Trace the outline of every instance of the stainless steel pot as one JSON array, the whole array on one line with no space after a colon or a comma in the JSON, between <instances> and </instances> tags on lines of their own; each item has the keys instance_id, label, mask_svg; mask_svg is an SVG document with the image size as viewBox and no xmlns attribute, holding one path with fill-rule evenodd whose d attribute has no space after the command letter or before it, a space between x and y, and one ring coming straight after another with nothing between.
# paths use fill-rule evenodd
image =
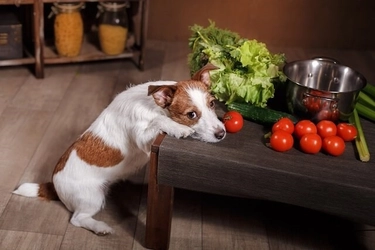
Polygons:
<instances>
[{"instance_id":1,"label":"stainless steel pot","mask_svg":"<svg viewBox=\"0 0 375 250\"><path fill-rule=\"evenodd\" d=\"M328 58L318 58L314 59L290 62L285 65L283 70L288 79L286 95L288 108L291 113L301 118L311 119L316 122L325 119L336 121L339 119L345 121L349 118L353 111L359 91L364 88L367 82L364 76L349 67L342 65Z\"/></svg>"}]
</instances>

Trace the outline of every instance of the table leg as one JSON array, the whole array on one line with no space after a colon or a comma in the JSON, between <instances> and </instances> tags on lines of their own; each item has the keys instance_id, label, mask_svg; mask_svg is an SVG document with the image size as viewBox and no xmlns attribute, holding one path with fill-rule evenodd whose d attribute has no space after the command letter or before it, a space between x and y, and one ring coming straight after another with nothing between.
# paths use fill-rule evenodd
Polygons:
<instances>
[{"instance_id":1,"label":"table leg","mask_svg":"<svg viewBox=\"0 0 375 250\"><path fill-rule=\"evenodd\" d=\"M157 181L158 155L158 147L157 150L152 150L150 160L150 167L148 189L147 211L146 226L145 244L146 248L154 249L159 250L164 250L168 249L169 245L171 224L173 205L173 200L174 188L170 186L163 185L159 185Z\"/></svg>"}]
</instances>

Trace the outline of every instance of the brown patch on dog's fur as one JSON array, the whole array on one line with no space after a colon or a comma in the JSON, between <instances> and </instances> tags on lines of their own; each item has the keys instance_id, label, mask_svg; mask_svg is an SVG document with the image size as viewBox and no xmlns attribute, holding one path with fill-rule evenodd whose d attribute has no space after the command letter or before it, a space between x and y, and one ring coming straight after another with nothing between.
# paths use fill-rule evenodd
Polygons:
<instances>
[{"instance_id":1,"label":"brown patch on dog's fur","mask_svg":"<svg viewBox=\"0 0 375 250\"><path fill-rule=\"evenodd\" d=\"M39 184L38 198L39 197L46 200L59 200L59 198L57 194L53 184L52 182L47 182L49 183L45 183Z\"/></svg>"},{"instance_id":2,"label":"brown patch on dog's fur","mask_svg":"<svg viewBox=\"0 0 375 250\"><path fill-rule=\"evenodd\" d=\"M156 104L163 108L165 108L171 104L173 97L177 87L174 85L160 85L162 86L154 85L150 85L148 88L148 95L152 95L154 99Z\"/></svg>"},{"instance_id":3,"label":"brown patch on dog's fur","mask_svg":"<svg viewBox=\"0 0 375 250\"><path fill-rule=\"evenodd\" d=\"M171 114L171 119L179 123L189 126L196 124L201 116L200 110L195 106L193 104L188 93L188 89L197 89L203 92L207 92L207 86L203 83L199 81L190 80L188 81L181 81L176 84L177 88L173 100L171 104L168 108ZM189 119L187 114L191 112L195 112L198 117L195 119Z\"/></svg>"},{"instance_id":4,"label":"brown patch on dog's fur","mask_svg":"<svg viewBox=\"0 0 375 250\"><path fill-rule=\"evenodd\" d=\"M119 149L113 148L105 144L105 142L101 138L94 136L91 132L87 132L75 143L74 148L77 152L78 156L83 160L89 164L101 167L110 167L118 164L124 159Z\"/></svg>"},{"instance_id":5,"label":"brown patch on dog's fur","mask_svg":"<svg viewBox=\"0 0 375 250\"><path fill-rule=\"evenodd\" d=\"M210 86L211 82L210 79L210 75L205 73L210 72L208 71L218 69L220 68L210 63L209 63L204 66L197 72L192 76L192 80L195 80L203 82L206 86Z\"/></svg>"},{"instance_id":6,"label":"brown patch on dog's fur","mask_svg":"<svg viewBox=\"0 0 375 250\"><path fill-rule=\"evenodd\" d=\"M68 159L74 147L75 143L71 145L61 157L56 165L54 170L53 175L57 173L62 170L65 166Z\"/></svg>"},{"instance_id":7,"label":"brown patch on dog's fur","mask_svg":"<svg viewBox=\"0 0 375 250\"><path fill-rule=\"evenodd\" d=\"M124 158L122 155L120 150L106 145L104 141L100 138L95 136L90 132L86 132L72 145L68 149L62 156L56 166L54 171L54 175L64 168L67 161L72 151L76 150L79 157L88 164L100 167L109 167L114 166L120 163Z\"/></svg>"}]
</instances>

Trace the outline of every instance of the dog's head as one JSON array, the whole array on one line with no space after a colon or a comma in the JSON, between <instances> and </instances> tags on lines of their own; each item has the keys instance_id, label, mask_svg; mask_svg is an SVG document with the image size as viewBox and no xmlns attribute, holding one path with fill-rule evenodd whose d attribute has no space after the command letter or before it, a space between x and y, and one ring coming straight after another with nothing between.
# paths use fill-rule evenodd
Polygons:
<instances>
[{"instance_id":1,"label":"dog's head","mask_svg":"<svg viewBox=\"0 0 375 250\"><path fill-rule=\"evenodd\" d=\"M209 93L210 80L209 71L218 68L211 64L207 64L193 76L191 80L177 82L175 85L163 85L159 86L151 85L148 90L148 94L152 95L157 105L168 110L170 114L170 118L177 122L188 126L194 129L194 133L191 137L208 142L217 142L221 140L225 137L226 133L224 125L218 118L215 112L215 98Z\"/></svg>"}]
</instances>

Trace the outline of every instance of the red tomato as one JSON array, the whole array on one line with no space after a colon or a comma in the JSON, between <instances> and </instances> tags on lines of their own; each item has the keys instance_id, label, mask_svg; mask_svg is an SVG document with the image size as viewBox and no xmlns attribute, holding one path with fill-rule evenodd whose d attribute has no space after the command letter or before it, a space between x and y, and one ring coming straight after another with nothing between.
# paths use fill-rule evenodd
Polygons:
<instances>
[{"instance_id":1,"label":"red tomato","mask_svg":"<svg viewBox=\"0 0 375 250\"><path fill-rule=\"evenodd\" d=\"M318 122L316 126L317 128L317 133L323 138L330 136L332 136L336 135L337 131L337 128L335 123L329 120L323 120L319 122Z\"/></svg>"},{"instance_id":2,"label":"red tomato","mask_svg":"<svg viewBox=\"0 0 375 250\"><path fill-rule=\"evenodd\" d=\"M223 115L223 122L227 132L231 133L235 133L240 131L242 129L243 125L243 118L241 114L239 112L235 111L229 111Z\"/></svg>"},{"instance_id":3,"label":"red tomato","mask_svg":"<svg viewBox=\"0 0 375 250\"><path fill-rule=\"evenodd\" d=\"M330 136L325 138L324 137L322 147L326 153L327 152L329 154L334 156L338 156L344 153L345 149L345 143L343 139L341 137L337 136Z\"/></svg>"},{"instance_id":4,"label":"red tomato","mask_svg":"<svg viewBox=\"0 0 375 250\"><path fill-rule=\"evenodd\" d=\"M285 131L281 130L276 130L271 136L270 141L270 145L273 150L280 152L284 152L289 150L293 147L294 141L293 136L289 133Z\"/></svg>"},{"instance_id":5,"label":"red tomato","mask_svg":"<svg viewBox=\"0 0 375 250\"><path fill-rule=\"evenodd\" d=\"M312 121L308 120L300 120L295 126L294 130L294 134L299 140L305 134L313 133L317 133L317 129L315 125Z\"/></svg>"},{"instance_id":6,"label":"red tomato","mask_svg":"<svg viewBox=\"0 0 375 250\"><path fill-rule=\"evenodd\" d=\"M312 133L303 135L300 141L300 147L303 152L311 154L315 154L319 152L321 150L322 144L322 140L320 136L317 134Z\"/></svg>"},{"instance_id":7,"label":"red tomato","mask_svg":"<svg viewBox=\"0 0 375 250\"><path fill-rule=\"evenodd\" d=\"M340 113L338 109L334 109L332 112L331 120L332 119L334 121L338 120L340 116Z\"/></svg>"},{"instance_id":8,"label":"red tomato","mask_svg":"<svg viewBox=\"0 0 375 250\"><path fill-rule=\"evenodd\" d=\"M345 123L339 123L337 126L337 135L343 139L345 141L350 141L354 140L357 136L357 132L358 133L356 128L353 124Z\"/></svg>"},{"instance_id":9,"label":"red tomato","mask_svg":"<svg viewBox=\"0 0 375 250\"><path fill-rule=\"evenodd\" d=\"M332 114L331 110L327 109L322 109L322 111L321 109L317 115L317 119L320 120L325 120L332 119Z\"/></svg>"},{"instance_id":10,"label":"red tomato","mask_svg":"<svg viewBox=\"0 0 375 250\"><path fill-rule=\"evenodd\" d=\"M273 133L278 130L283 130L291 134L293 134L294 130L294 123L288 118L284 117L277 121L272 127L272 133Z\"/></svg>"}]
</instances>

